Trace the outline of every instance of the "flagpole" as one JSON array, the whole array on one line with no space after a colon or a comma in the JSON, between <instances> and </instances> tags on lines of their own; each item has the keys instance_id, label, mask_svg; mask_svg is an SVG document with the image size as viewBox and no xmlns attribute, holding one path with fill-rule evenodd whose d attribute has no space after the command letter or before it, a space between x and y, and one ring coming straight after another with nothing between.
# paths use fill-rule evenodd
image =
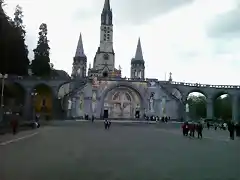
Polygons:
<instances>
[{"instance_id":1,"label":"flagpole","mask_svg":"<svg viewBox=\"0 0 240 180\"><path fill-rule=\"evenodd\" d=\"M165 82L166 80L166 71L165 73Z\"/></svg>"}]
</instances>

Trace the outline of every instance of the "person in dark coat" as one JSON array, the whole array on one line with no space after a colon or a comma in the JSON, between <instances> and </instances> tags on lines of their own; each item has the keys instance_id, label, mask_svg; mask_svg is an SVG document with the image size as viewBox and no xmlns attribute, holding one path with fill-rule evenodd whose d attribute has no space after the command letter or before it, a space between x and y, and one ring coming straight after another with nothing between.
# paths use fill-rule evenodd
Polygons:
<instances>
[{"instance_id":1,"label":"person in dark coat","mask_svg":"<svg viewBox=\"0 0 240 180\"><path fill-rule=\"evenodd\" d=\"M92 123L93 123L95 118L93 114L92 117Z\"/></svg>"},{"instance_id":2,"label":"person in dark coat","mask_svg":"<svg viewBox=\"0 0 240 180\"><path fill-rule=\"evenodd\" d=\"M14 117L13 118L11 122L11 125L13 134L16 134L17 133L18 123L17 117L16 116Z\"/></svg>"},{"instance_id":3,"label":"person in dark coat","mask_svg":"<svg viewBox=\"0 0 240 180\"><path fill-rule=\"evenodd\" d=\"M202 140L202 135L203 127L201 123L198 123L196 127L196 130L198 134L198 138L201 138Z\"/></svg>"},{"instance_id":4,"label":"person in dark coat","mask_svg":"<svg viewBox=\"0 0 240 180\"><path fill-rule=\"evenodd\" d=\"M195 125L196 124L193 123L189 124L189 128L190 134L191 137L195 137Z\"/></svg>"},{"instance_id":5,"label":"person in dark coat","mask_svg":"<svg viewBox=\"0 0 240 180\"><path fill-rule=\"evenodd\" d=\"M231 122L233 121L229 122L228 126L228 130L230 134L230 139L233 140L234 140L234 136L235 126L233 122Z\"/></svg>"},{"instance_id":6,"label":"person in dark coat","mask_svg":"<svg viewBox=\"0 0 240 180\"><path fill-rule=\"evenodd\" d=\"M105 130L106 129L108 129L108 122L105 118L104 123Z\"/></svg>"},{"instance_id":7,"label":"person in dark coat","mask_svg":"<svg viewBox=\"0 0 240 180\"><path fill-rule=\"evenodd\" d=\"M188 122L185 122L182 126L182 131L184 136L188 136L189 127Z\"/></svg>"},{"instance_id":8,"label":"person in dark coat","mask_svg":"<svg viewBox=\"0 0 240 180\"><path fill-rule=\"evenodd\" d=\"M110 129L111 123L110 119L109 121L108 119L108 129Z\"/></svg>"},{"instance_id":9,"label":"person in dark coat","mask_svg":"<svg viewBox=\"0 0 240 180\"><path fill-rule=\"evenodd\" d=\"M208 121L207 123L207 127L209 130L210 126L210 123Z\"/></svg>"}]
</instances>

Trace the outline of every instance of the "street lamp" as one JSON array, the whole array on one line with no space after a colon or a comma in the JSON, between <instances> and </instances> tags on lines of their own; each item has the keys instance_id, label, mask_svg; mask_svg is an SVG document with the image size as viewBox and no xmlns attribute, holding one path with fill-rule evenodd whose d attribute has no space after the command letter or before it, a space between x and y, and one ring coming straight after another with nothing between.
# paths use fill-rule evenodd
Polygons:
<instances>
[{"instance_id":1,"label":"street lamp","mask_svg":"<svg viewBox=\"0 0 240 180\"><path fill-rule=\"evenodd\" d=\"M4 75L0 73L1 85L2 83L1 90L1 108L0 117L0 121L4 120L3 119L3 114L4 102L4 98L3 100L4 96L4 92L5 80L6 78L7 80L8 74L4 74Z\"/></svg>"},{"instance_id":2,"label":"street lamp","mask_svg":"<svg viewBox=\"0 0 240 180\"><path fill-rule=\"evenodd\" d=\"M36 117L35 116L35 97L39 94L35 91L37 90L35 88L31 94L32 98L32 102L33 106L32 104L33 110L33 119L34 121Z\"/></svg>"}]
</instances>

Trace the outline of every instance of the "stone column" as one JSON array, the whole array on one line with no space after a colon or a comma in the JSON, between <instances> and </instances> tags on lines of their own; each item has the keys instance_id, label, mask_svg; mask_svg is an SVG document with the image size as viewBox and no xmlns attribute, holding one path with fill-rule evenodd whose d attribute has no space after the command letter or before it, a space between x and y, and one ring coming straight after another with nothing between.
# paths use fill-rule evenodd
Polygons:
<instances>
[{"instance_id":1,"label":"stone column","mask_svg":"<svg viewBox=\"0 0 240 180\"><path fill-rule=\"evenodd\" d=\"M34 106L33 101L31 96L31 92L32 88L28 87L24 90L26 90L25 95L25 97L23 107L23 116L24 120L29 120L33 119L33 110Z\"/></svg>"},{"instance_id":2,"label":"stone column","mask_svg":"<svg viewBox=\"0 0 240 180\"><path fill-rule=\"evenodd\" d=\"M238 100L239 100L237 95L234 95L232 98L232 120L236 122L239 121L239 116L238 112L239 108L238 106L239 104Z\"/></svg>"},{"instance_id":3,"label":"stone column","mask_svg":"<svg viewBox=\"0 0 240 180\"><path fill-rule=\"evenodd\" d=\"M213 119L214 118L213 113L213 98L209 97L206 99L207 103L207 119Z\"/></svg>"},{"instance_id":4,"label":"stone column","mask_svg":"<svg viewBox=\"0 0 240 180\"><path fill-rule=\"evenodd\" d=\"M185 120L187 119L186 110L186 100L184 99L187 99L183 97L181 101L180 99L178 102L178 119L181 120L183 120L181 119Z\"/></svg>"},{"instance_id":5,"label":"stone column","mask_svg":"<svg viewBox=\"0 0 240 180\"><path fill-rule=\"evenodd\" d=\"M71 98L72 103L70 117L72 117L70 118L75 117L76 105L76 98L74 97L75 98Z\"/></svg>"},{"instance_id":6,"label":"stone column","mask_svg":"<svg viewBox=\"0 0 240 180\"><path fill-rule=\"evenodd\" d=\"M75 113L76 113L75 115L78 119L80 116L84 116L81 114L80 105L80 97L76 97L75 109Z\"/></svg>"},{"instance_id":7,"label":"stone column","mask_svg":"<svg viewBox=\"0 0 240 180\"><path fill-rule=\"evenodd\" d=\"M59 105L60 102L58 98L58 87L52 87L52 117L50 118L54 119L58 119L59 118L58 114L60 113L60 109L58 108L62 105Z\"/></svg>"},{"instance_id":8,"label":"stone column","mask_svg":"<svg viewBox=\"0 0 240 180\"><path fill-rule=\"evenodd\" d=\"M92 116L92 97L85 97L84 100L84 111L86 115L87 113L90 119Z\"/></svg>"}]
</instances>

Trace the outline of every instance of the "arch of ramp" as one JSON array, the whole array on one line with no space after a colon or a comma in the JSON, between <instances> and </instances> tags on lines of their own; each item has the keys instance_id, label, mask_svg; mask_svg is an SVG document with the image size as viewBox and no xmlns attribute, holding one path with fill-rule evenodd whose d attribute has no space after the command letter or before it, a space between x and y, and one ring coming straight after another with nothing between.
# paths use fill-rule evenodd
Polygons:
<instances>
[{"instance_id":1,"label":"arch of ramp","mask_svg":"<svg viewBox=\"0 0 240 180\"><path fill-rule=\"evenodd\" d=\"M201 94L205 96L207 100L208 96L208 94L201 89L197 88L195 88L190 90L186 93L185 99L186 97L185 102L187 100L190 94L196 92Z\"/></svg>"}]
</instances>

